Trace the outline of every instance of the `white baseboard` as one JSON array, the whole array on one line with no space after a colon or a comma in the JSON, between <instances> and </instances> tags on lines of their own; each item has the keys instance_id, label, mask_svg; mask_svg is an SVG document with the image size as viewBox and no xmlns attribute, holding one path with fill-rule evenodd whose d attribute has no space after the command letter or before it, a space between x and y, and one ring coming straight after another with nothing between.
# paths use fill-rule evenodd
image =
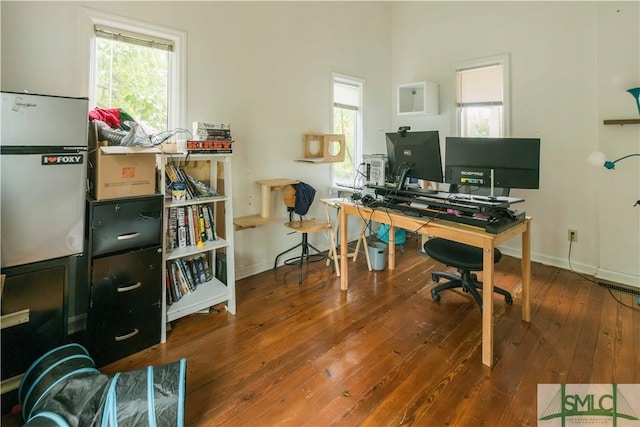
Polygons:
<instances>
[{"instance_id":1,"label":"white baseboard","mask_svg":"<svg viewBox=\"0 0 640 427\"><path fill-rule=\"evenodd\" d=\"M636 287L640 287L640 277L613 271L605 270L593 265L572 261L570 266L567 259L563 258L552 257L536 253L531 253L531 261L564 269L580 273L594 276L596 278ZM521 251L510 248L499 248L503 254L517 258L521 258Z\"/></svg>"}]
</instances>

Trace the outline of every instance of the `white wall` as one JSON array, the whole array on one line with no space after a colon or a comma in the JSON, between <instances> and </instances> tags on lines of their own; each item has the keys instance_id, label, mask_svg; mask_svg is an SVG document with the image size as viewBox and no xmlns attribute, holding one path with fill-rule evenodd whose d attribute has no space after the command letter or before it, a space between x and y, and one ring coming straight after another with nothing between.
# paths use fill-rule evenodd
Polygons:
<instances>
[{"instance_id":1,"label":"white wall","mask_svg":"<svg viewBox=\"0 0 640 427\"><path fill-rule=\"evenodd\" d=\"M296 163L294 159L303 157L302 134L309 132L332 132L331 72L339 72L365 80L365 145L381 138L378 128L388 129L391 117L389 41L389 11L387 3L334 2L13 2L2 1L2 90L17 91L27 89L31 92L72 96L87 96L88 42L79 28L87 23L81 8L87 7L188 32L188 64L187 125L193 121L231 122L234 139L233 182L234 193L233 208L235 217L259 213L260 190L255 180L284 177L299 179L317 188L316 202L309 214L324 218L324 207L317 199L328 196L331 166ZM237 277L243 277L271 268L276 254L299 242L299 235L288 235L280 220L271 224L235 232ZM274 216L286 217L280 192L273 194L272 209ZM322 236L312 236L312 244L328 249L328 241Z\"/></svg>"},{"instance_id":2,"label":"white wall","mask_svg":"<svg viewBox=\"0 0 640 427\"><path fill-rule=\"evenodd\" d=\"M399 2L393 4L391 25L392 89L395 103L395 85L423 80L438 82L440 86L440 115L431 117L393 116L393 126L410 125L415 130L439 129L444 149L444 137L454 133L454 63L508 52L511 60L511 137L541 137L541 177L539 190L513 190L513 194L525 198L524 210L532 217L532 257L536 261L568 268L568 228L578 229L579 241L572 247L571 264L574 269L640 287L640 252L639 207L631 208L640 195L639 159L629 159L614 172L588 167L585 161L591 151L600 148L615 158L630 152L639 152L640 126L606 127L602 124L604 118L638 118L638 112L632 97L611 83L626 75L627 88L640 86L640 39L638 31L639 2ZM513 241L506 245L505 252L518 255L521 242Z\"/></svg>"},{"instance_id":3,"label":"white wall","mask_svg":"<svg viewBox=\"0 0 640 427\"><path fill-rule=\"evenodd\" d=\"M568 268L567 228L579 230L579 242L572 248L571 261L575 269L625 283L640 285L640 208L631 206L640 196L640 161L636 158L621 163L616 171L595 170L584 164L591 150L601 149L613 157L640 151L640 126L603 126L602 119L639 117L633 100L619 85L640 85L638 20L640 13L639 2L162 2L1 2L1 89L86 97L87 41L79 37L83 6L182 30L188 32L188 122L199 120L231 122L236 143L234 151L234 216L241 216L259 212L257 179L288 177L304 180L318 189L318 197L327 196L330 166L294 163L294 159L302 156L302 133L330 130L330 72L350 74L365 79L365 153L384 152L383 132L408 124L415 130L438 129L442 138L451 134L453 103L453 63L506 52L511 55L512 135L542 138L541 189L513 191L527 200L524 207L533 218L532 252L534 260ZM238 278L270 268L275 254L297 242L297 236L288 236L280 223L235 232ZM395 117L395 85L429 79L440 84L441 114L433 117ZM514 240L504 250L517 255L519 243ZM311 212L319 218L325 214L318 202ZM282 203L274 195L274 211Z\"/></svg>"}]
</instances>

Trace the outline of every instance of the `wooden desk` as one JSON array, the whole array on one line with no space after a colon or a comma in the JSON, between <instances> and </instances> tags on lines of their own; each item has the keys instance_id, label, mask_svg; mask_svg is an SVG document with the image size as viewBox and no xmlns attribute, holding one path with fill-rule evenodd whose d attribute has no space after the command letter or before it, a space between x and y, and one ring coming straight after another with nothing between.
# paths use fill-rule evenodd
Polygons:
<instances>
[{"instance_id":1,"label":"wooden desk","mask_svg":"<svg viewBox=\"0 0 640 427\"><path fill-rule=\"evenodd\" d=\"M346 292L349 283L347 258L349 254L342 248L347 248L348 225L347 216L351 215L372 221L388 224L390 228L389 236L388 263L389 269L395 269L395 245L394 241L395 227L399 227L416 232L436 237L440 237L478 247L483 248L483 271L482 280L484 284L482 291L483 304L482 317L482 362L488 366L492 366L493 362L493 284L494 262L494 248L504 242L519 235L522 235L522 258L521 262L522 286L522 320L530 322L530 226L531 218L527 218L524 222L498 234L490 234L479 228L449 221L424 217L411 217L398 212L379 208L374 210L349 202L341 203L340 215L341 241L340 249L341 266L341 289Z\"/></svg>"}]
</instances>

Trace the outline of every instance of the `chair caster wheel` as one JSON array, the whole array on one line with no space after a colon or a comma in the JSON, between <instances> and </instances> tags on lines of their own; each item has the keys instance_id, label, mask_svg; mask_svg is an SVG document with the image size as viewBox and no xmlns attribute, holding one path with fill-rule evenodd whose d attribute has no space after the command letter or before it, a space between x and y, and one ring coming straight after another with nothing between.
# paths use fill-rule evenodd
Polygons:
<instances>
[{"instance_id":1,"label":"chair caster wheel","mask_svg":"<svg viewBox=\"0 0 640 427\"><path fill-rule=\"evenodd\" d=\"M431 293L432 298L435 302L439 302L440 300L440 295L436 292L432 290Z\"/></svg>"},{"instance_id":2,"label":"chair caster wheel","mask_svg":"<svg viewBox=\"0 0 640 427\"><path fill-rule=\"evenodd\" d=\"M438 283L440 279L440 277L434 274L432 274L432 281L436 283Z\"/></svg>"},{"instance_id":3,"label":"chair caster wheel","mask_svg":"<svg viewBox=\"0 0 640 427\"><path fill-rule=\"evenodd\" d=\"M505 303L509 305L512 305L513 304L513 300L511 296L509 295L507 296L505 296Z\"/></svg>"}]
</instances>

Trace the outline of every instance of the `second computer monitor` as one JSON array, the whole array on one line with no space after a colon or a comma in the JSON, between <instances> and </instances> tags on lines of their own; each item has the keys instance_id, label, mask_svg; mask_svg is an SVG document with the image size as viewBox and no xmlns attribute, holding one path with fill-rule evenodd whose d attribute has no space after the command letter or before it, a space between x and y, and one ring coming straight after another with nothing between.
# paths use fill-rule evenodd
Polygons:
<instances>
[{"instance_id":1,"label":"second computer monitor","mask_svg":"<svg viewBox=\"0 0 640 427\"><path fill-rule=\"evenodd\" d=\"M443 177L439 135L438 131L418 131L414 132L386 133L387 147L389 161L390 175L399 177L397 183L399 188L403 187L407 178L419 179L436 182L443 182Z\"/></svg>"},{"instance_id":2,"label":"second computer monitor","mask_svg":"<svg viewBox=\"0 0 640 427\"><path fill-rule=\"evenodd\" d=\"M459 185L468 185L484 187L491 187L533 189L539 188L540 138L483 138L461 137L447 137L445 151L445 176L448 183Z\"/></svg>"}]
</instances>

